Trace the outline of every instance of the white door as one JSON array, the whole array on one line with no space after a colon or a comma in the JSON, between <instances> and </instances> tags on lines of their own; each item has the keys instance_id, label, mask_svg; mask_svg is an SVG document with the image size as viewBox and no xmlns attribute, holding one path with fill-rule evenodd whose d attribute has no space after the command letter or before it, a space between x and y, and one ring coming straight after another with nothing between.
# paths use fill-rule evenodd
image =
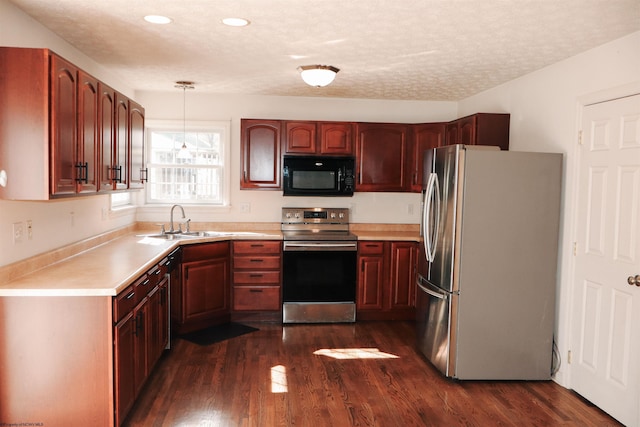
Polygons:
<instances>
[{"instance_id":1,"label":"white door","mask_svg":"<svg viewBox=\"0 0 640 427\"><path fill-rule=\"evenodd\" d=\"M628 284L628 279L640 274L640 94L584 107L582 125L582 144L580 149L574 295L573 296L571 383L574 390L629 427L640 427L640 284Z\"/></svg>"}]
</instances>

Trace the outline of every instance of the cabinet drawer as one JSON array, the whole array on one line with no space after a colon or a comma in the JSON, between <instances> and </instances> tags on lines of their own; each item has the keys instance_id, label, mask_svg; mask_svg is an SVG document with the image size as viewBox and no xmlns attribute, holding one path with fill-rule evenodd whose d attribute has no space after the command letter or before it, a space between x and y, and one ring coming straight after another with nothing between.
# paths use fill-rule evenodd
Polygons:
<instances>
[{"instance_id":1,"label":"cabinet drawer","mask_svg":"<svg viewBox=\"0 0 640 427\"><path fill-rule=\"evenodd\" d=\"M358 242L358 254L360 255L383 254L384 250L384 242L378 241L367 241L363 242Z\"/></svg>"},{"instance_id":2,"label":"cabinet drawer","mask_svg":"<svg viewBox=\"0 0 640 427\"><path fill-rule=\"evenodd\" d=\"M133 285L136 295L136 301L138 302L142 300L146 296L148 292L152 290L156 283L153 282L154 278L145 273L133 283Z\"/></svg>"},{"instance_id":3,"label":"cabinet drawer","mask_svg":"<svg viewBox=\"0 0 640 427\"><path fill-rule=\"evenodd\" d=\"M281 263L281 258L278 254L277 256L238 256L234 257L233 262L233 267L236 269L265 270L272 269L280 269Z\"/></svg>"},{"instance_id":4,"label":"cabinet drawer","mask_svg":"<svg viewBox=\"0 0 640 427\"><path fill-rule=\"evenodd\" d=\"M128 313L132 311L136 304L136 293L133 285L131 285L122 292L115 297L113 301L113 319L114 323L118 322Z\"/></svg>"},{"instance_id":5,"label":"cabinet drawer","mask_svg":"<svg viewBox=\"0 0 640 427\"><path fill-rule=\"evenodd\" d=\"M279 254L281 250L281 241L237 241L233 243L234 254Z\"/></svg>"},{"instance_id":6,"label":"cabinet drawer","mask_svg":"<svg viewBox=\"0 0 640 427\"><path fill-rule=\"evenodd\" d=\"M281 305L280 300L280 286L264 286L262 287L234 287L234 296L233 309L237 311L270 310L280 310Z\"/></svg>"},{"instance_id":7,"label":"cabinet drawer","mask_svg":"<svg viewBox=\"0 0 640 427\"><path fill-rule=\"evenodd\" d=\"M280 271L234 271L233 276L233 284L280 284Z\"/></svg>"},{"instance_id":8,"label":"cabinet drawer","mask_svg":"<svg viewBox=\"0 0 640 427\"><path fill-rule=\"evenodd\" d=\"M186 262L196 261L222 257L228 257L229 253L229 242L220 242L218 243L205 243L201 244L185 245L182 247L183 261Z\"/></svg>"},{"instance_id":9,"label":"cabinet drawer","mask_svg":"<svg viewBox=\"0 0 640 427\"><path fill-rule=\"evenodd\" d=\"M161 281L163 274L163 270L167 270L159 267L161 266L156 265L147 272L147 275L150 281L149 285L149 291L151 289Z\"/></svg>"}]
</instances>

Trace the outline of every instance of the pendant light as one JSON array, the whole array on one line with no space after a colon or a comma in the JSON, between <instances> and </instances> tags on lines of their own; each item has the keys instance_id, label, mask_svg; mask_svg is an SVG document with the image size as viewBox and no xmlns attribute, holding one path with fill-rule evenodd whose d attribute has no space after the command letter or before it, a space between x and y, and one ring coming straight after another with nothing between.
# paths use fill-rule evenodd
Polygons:
<instances>
[{"instance_id":1,"label":"pendant light","mask_svg":"<svg viewBox=\"0 0 640 427\"><path fill-rule=\"evenodd\" d=\"M174 87L183 89L183 142L181 147L176 158L184 160L191 159L192 157L186 145L186 89L195 89L194 82L190 81L177 81Z\"/></svg>"},{"instance_id":2,"label":"pendant light","mask_svg":"<svg viewBox=\"0 0 640 427\"><path fill-rule=\"evenodd\" d=\"M308 65L304 66L299 66L298 69L304 82L311 86L318 87L323 87L329 85L334 79L339 69L335 67L324 65Z\"/></svg>"}]
</instances>

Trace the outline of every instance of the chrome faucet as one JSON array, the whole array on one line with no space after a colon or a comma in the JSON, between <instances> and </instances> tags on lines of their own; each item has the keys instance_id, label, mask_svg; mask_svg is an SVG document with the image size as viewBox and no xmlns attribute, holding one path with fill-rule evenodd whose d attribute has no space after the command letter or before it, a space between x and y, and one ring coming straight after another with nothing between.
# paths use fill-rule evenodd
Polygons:
<instances>
[{"instance_id":1,"label":"chrome faucet","mask_svg":"<svg viewBox=\"0 0 640 427\"><path fill-rule=\"evenodd\" d=\"M174 226L174 209L177 207L181 208L180 209L182 214L182 218L185 219L186 218L185 213L185 212L182 206L177 204L172 206L170 213L170 230L166 233L177 233L181 232L181 228L177 231L175 231Z\"/></svg>"}]
</instances>

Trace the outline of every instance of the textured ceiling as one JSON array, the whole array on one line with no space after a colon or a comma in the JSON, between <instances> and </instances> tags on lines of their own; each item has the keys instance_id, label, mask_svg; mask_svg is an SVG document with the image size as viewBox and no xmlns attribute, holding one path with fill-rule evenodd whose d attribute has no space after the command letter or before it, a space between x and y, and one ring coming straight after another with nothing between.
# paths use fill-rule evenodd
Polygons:
<instances>
[{"instance_id":1,"label":"textured ceiling","mask_svg":"<svg viewBox=\"0 0 640 427\"><path fill-rule=\"evenodd\" d=\"M17 6L87 55L122 76L125 84L137 90L175 90L173 81L193 79L199 92L417 100L459 100L640 29L640 0L228 0L9 0ZM296 67L309 64L332 65L341 69L332 85L324 88L312 88L303 84ZM162 14L174 19L170 25L151 25L142 20L147 14ZM234 28L220 23L224 17L244 17L252 22L248 27Z\"/></svg>"}]
</instances>

